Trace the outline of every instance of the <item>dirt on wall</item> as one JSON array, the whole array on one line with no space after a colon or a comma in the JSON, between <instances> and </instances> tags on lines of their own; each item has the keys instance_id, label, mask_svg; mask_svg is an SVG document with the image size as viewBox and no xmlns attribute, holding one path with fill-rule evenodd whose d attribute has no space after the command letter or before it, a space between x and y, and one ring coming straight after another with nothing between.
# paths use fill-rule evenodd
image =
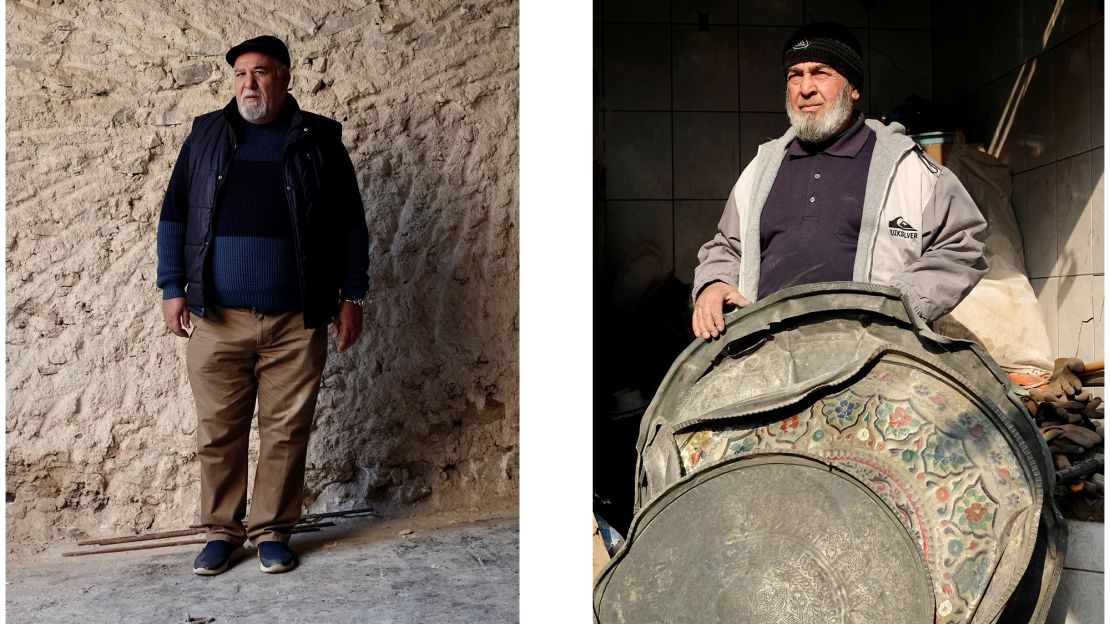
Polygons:
<instances>
[{"instance_id":1,"label":"dirt on wall","mask_svg":"<svg viewBox=\"0 0 1110 624\"><path fill-rule=\"evenodd\" d=\"M161 292L155 287L155 237L165 185L193 117L223 107L231 98L231 73L222 56L231 45L262 33L286 40L293 60L291 92L304 109L338 119L358 174L370 235L370 296L361 343L344 354L329 353L308 459L305 507L310 512L372 505L386 514L415 509L516 508L518 464L518 203L518 13L513 0L462 3L413 0L212 4L190 0L24 0L7 2L7 423L7 530L9 554L33 553L61 540L186 526L197 521L199 488L192 399L184 367L185 340L167 334L160 316Z\"/></svg>"}]
</instances>

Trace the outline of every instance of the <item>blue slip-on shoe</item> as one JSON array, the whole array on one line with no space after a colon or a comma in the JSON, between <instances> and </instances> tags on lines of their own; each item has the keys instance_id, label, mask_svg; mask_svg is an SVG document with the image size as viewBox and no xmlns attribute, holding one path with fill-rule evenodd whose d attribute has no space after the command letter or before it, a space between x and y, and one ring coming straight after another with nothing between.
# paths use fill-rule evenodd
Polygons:
<instances>
[{"instance_id":1,"label":"blue slip-on shoe","mask_svg":"<svg viewBox=\"0 0 1110 624\"><path fill-rule=\"evenodd\" d=\"M265 541L258 544L258 551L261 571L265 573L279 573L288 571L297 566L297 559L286 543L278 541Z\"/></svg>"},{"instance_id":2,"label":"blue slip-on shoe","mask_svg":"<svg viewBox=\"0 0 1110 624\"><path fill-rule=\"evenodd\" d=\"M199 575L217 575L227 570L231 562L243 556L244 550L241 545L236 545L226 540L214 540L208 542L194 561L193 572Z\"/></svg>"}]
</instances>

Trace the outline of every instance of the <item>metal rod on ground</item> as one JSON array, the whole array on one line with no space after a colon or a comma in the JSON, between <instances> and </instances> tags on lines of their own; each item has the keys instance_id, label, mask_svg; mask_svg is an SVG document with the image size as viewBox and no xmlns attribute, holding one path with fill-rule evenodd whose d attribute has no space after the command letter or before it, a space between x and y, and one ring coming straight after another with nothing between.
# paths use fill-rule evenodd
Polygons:
<instances>
[{"instance_id":1,"label":"metal rod on ground","mask_svg":"<svg viewBox=\"0 0 1110 624\"><path fill-rule=\"evenodd\" d=\"M203 544L207 540L203 538L189 540L182 540L174 542L165 542L154 544L147 544L114 548L79 551L63 552L62 556L76 556L131 551L194 544ZM325 522L307 526L296 526L293 529L292 533L314 532L323 527L334 526L334 522ZM136 536L129 539L130 542L174 537L164 535L160 537ZM125 538L112 538L116 540ZM116 544L125 542L112 542ZM190 533L195 534L196 530Z\"/></svg>"},{"instance_id":2,"label":"metal rod on ground","mask_svg":"<svg viewBox=\"0 0 1110 624\"><path fill-rule=\"evenodd\" d=\"M204 531L203 527L193 528L163 532L111 538L83 540L77 542L78 546L95 545L109 545L176 537L181 537L189 535L194 535Z\"/></svg>"},{"instance_id":3,"label":"metal rod on ground","mask_svg":"<svg viewBox=\"0 0 1110 624\"><path fill-rule=\"evenodd\" d=\"M300 523L323 518L336 517L360 514L365 514L380 517L372 508L362 508L343 511L320 513L302 515L298 523ZM190 525L190 528L203 528L203 525Z\"/></svg>"},{"instance_id":4,"label":"metal rod on ground","mask_svg":"<svg viewBox=\"0 0 1110 624\"><path fill-rule=\"evenodd\" d=\"M373 508L362 508L343 511L331 512L323 513L307 514L301 517L301 521L323 518L360 514L368 514L377 517L381 517L373 511Z\"/></svg>"}]
</instances>

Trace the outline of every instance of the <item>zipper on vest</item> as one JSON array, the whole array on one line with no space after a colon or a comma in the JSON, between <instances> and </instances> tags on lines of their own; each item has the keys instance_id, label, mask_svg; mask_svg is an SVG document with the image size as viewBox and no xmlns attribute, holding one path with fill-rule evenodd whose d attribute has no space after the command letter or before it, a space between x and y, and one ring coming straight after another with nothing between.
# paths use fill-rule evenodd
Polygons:
<instances>
[{"instance_id":1,"label":"zipper on vest","mask_svg":"<svg viewBox=\"0 0 1110 624\"><path fill-rule=\"evenodd\" d=\"M237 150L237 142L233 133L232 142L232 149L222 169L218 174L217 181L212 198L212 224L215 223L216 212L218 208L218 198L226 179L232 161ZM207 231L204 243L206 248L213 234L211 225Z\"/></svg>"},{"instance_id":2,"label":"zipper on vest","mask_svg":"<svg viewBox=\"0 0 1110 624\"><path fill-rule=\"evenodd\" d=\"M293 147L308 136L309 128L302 116L295 114L291 122L290 130L283 150L282 161L282 169L288 208L292 224L295 258L297 264L299 280L298 284L301 295L302 310L307 308L307 302L305 292L306 280L302 257L305 252L299 234L298 220L292 195L292 187L286 165L291 156Z\"/></svg>"},{"instance_id":3,"label":"zipper on vest","mask_svg":"<svg viewBox=\"0 0 1110 624\"><path fill-rule=\"evenodd\" d=\"M218 201L219 194L224 184L232 161L238 146L236 137L234 131L232 131L231 144L231 151L227 158L221 171L218 173L217 180L211 201L211 218L205 236L203 244L203 258L201 270L203 274L208 265L209 257L211 252L209 244L214 235L214 227L216 220L216 214L219 206ZM201 306L201 312L203 313L205 307Z\"/></svg>"},{"instance_id":4,"label":"zipper on vest","mask_svg":"<svg viewBox=\"0 0 1110 624\"><path fill-rule=\"evenodd\" d=\"M292 185L290 184L288 172L286 168L286 158L283 157L282 164L283 180L285 183L285 189L288 209L290 214L294 244L295 258L298 267L299 281L298 285L301 295L301 301L302 309L306 309L305 282L306 284L304 269L302 262L302 256L304 250L300 239L298 221L292 195Z\"/></svg>"}]
</instances>

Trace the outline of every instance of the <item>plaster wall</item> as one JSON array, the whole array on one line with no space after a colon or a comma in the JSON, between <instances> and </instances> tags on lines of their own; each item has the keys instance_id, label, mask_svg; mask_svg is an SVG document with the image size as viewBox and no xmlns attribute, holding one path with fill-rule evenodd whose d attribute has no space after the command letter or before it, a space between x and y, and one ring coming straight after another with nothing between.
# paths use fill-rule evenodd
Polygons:
<instances>
[{"instance_id":1,"label":"plaster wall","mask_svg":"<svg viewBox=\"0 0 1110 624\"><path fill-rule=\"evenodd\" d=\"M7 339L7 531L9 551L41 550L52 541L186 526L198 520L198 466L195 454L195 417L183 360L186 341L166 333L155 282L155 236L164 189L192 117L224 106L231 97L231 73L222 57L230 45L265 32L285 39L294 62L291 91L304 109L338 119L358 175L370 232L371 289L362 342L342 355L330 348L308 459L305 511L372 506L391 514L413 505L442 509L515 508L518 487L517 230L518 18L513 0L480 0L463 4L420 0L260 3L205 3L186 0L28 0L7 2Z\"/></svg>"}]
</instances>

